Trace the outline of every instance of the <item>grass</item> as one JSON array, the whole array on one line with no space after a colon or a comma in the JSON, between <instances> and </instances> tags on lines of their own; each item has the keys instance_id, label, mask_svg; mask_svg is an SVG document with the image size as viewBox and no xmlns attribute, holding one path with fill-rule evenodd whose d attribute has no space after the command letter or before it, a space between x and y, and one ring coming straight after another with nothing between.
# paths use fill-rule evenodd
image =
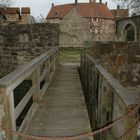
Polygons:
<instances>
[{"instance_id":1,"label":"grass","mask_svg":"<svg viewBox=\"0 0 140 140\"><path fill-rule=\"evenodd\" d=\"M82 49L80 48L60 48L59 55L60 62L80 62L80 54Z\"/></svg>"}]
</instances>

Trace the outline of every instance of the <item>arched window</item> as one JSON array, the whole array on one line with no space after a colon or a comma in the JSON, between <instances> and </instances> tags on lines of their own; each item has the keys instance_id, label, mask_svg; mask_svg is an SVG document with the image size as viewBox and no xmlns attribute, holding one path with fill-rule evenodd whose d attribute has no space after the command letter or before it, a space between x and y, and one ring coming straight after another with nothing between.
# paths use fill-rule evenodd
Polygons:
<instances>
[{"instance_id":1,"label":"arched window","mask_svg":"<svg viewBox=\"0 0 140 140\"><path fill-rule=\"evenodd\" d=\"M129 24L126 25L124 29L125 41L135 41L135 36L136 32L135 34L135 29L133 25L129 23Z\"/></svg>"}]
</instances>

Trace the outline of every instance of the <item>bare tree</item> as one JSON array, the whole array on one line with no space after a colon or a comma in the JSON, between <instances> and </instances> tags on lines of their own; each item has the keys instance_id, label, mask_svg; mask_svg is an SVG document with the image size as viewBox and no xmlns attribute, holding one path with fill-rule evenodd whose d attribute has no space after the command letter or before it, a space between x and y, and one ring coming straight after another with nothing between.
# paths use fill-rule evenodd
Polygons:
<instances>
[{"instance_id":1,"label":"bare tree","mask_svg":"<svg viewBox=\"0 0 140 140\"><path fill-rule=\"evenodd\" d=\"M130 0L130 6L131 14L136 15L140 15L140 0Z\"/></svg>"},{"instance_id":2,"label":"bare tree","mask_svg":"<svg viewBox=\"0 0 140 140\"><path fill-rule=\"evenodd\" d=\"M46 21L43 15L41 13L40 16L38 16L35 20L36 23L45 23Z\"/></svg>"},{"instance_id":3,"label":"bare tree","mask_svg":"<svg viewBox=\"0 0 140 140\"><path fill-rule=\"evenodd\" d=\"M140 15L140 0L111 0L114 2L122 8L129 8L131 16L132 15Z\"/></svg>"},{"instance_id":4,"label":"bare tree","mask_svg":"<svg viewBox=\"0 0 140 140\"><path fill-rule=\"evenodd\" d=\"M0 7L7 7L11 6L14 2L13 0L0 0Z\"/></svg>"},{"instance_id":5,"label":"bare tree","mask_svg":"<svg viewBox=\"0 0 140 140\"><path fill-rule=\"evenodd\" d=\"M128 8L128 1L131 1L129 0L113 0L111 1L117 4L115 5L119 5L121 9Z\"/></svg>"}]
</instances>

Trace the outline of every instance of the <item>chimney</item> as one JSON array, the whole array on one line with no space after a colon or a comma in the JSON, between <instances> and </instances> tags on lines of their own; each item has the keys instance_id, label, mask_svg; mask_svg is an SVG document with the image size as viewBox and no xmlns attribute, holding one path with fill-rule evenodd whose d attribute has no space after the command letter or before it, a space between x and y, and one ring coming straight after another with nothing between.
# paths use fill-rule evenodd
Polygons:
<instances>
[{"instance_id":1,"label":"chimney","mask_svg":"<svg viewBox=\"0 0 140 140\"><path fill-rule=\"evenodd\" d=\"M102 1L102 0L100 0L99 2L101 5Z\"/></svg>"},{"instance_id":2,"label":"chimney","mask_svg":"<svg viewBox=\"0 0 140 140\"><path fill-rule=\"evenodd\" d=\"M121 9L120 8L120 5L117 5L117 10Z\"/></svg>"},{"instance_id":3,"label":"chimney","mask_svg":"<svg viewBox=\"0 0 140 140\"><path fill-rule=\"evenodd\" d=\"M89 3L96 3L96 0L89 0Z\"/></svg>"},{"instance_id":4,"label":"chimney","mask_svg":"<svg viewBox=\"0 0 140 140\"><path fill-rule=\"evenodd\" d=\"M75 0L75 5L79 4L78 3L78 0Z\"/></svg>"},{"instance_id":5,"label":"chimney","mask_svg":"<svg viewBox=\"0 0 140 140\"><path fill-rule=\"evenodd\" d=\"M52 3L52 7L54 7L54 3Z\"/></svg>"},{"instance_id":6,"label":"chimney","mask_svg":"<svg viewBox=\"0 0 140 140\"><path fill-rule=\"evenodd\" d=\"M106 7L108 4L106 1L105 3Z\"/></svg>"}]
</instances>

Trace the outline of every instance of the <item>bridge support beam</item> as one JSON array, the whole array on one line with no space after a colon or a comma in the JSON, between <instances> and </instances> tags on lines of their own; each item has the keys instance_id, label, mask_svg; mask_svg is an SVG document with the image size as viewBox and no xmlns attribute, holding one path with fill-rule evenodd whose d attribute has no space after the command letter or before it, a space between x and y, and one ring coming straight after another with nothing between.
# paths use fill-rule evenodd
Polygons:
<instances>
[{"instance_id":1,"label":"bridge support beam","mask_svg":"<svg viewBox=\"0 0 140 140\"><path fill-rule=\"evenodd\" d=\"M7 133L4 129L4 128L8 127L6 128L12 128L12 130L16 130L15 121L14 116L15 118L15 115L13 111L14 110L13 97L13 92L7 91L9 90L5 87L0 87L0 139L6 139L10 140L11 139L11 135Z\"/></svg>"}]
</instances>

